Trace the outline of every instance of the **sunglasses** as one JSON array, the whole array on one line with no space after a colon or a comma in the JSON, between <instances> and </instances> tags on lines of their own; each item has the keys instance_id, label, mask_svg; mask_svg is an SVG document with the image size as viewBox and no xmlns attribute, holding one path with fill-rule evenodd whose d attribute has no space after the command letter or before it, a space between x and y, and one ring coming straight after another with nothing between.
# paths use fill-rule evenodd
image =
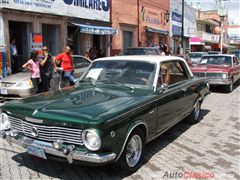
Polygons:
<instances>
[{"instance_id":1,"label":"sunglasses","mask_svg":"<svg viewBox=\"0 0 240 180\"><path fill-rule=\"evenodd\" d=\"M42 49L43 51L47 51L49 49Z\"/></svg>"}]
</instances>

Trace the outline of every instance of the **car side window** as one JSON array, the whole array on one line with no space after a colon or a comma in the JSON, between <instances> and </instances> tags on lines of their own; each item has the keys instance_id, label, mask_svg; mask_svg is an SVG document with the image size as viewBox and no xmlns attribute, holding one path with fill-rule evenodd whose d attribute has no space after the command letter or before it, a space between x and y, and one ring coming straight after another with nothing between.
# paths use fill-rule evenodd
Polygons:
<instances>
[{"instance_id":1,"label":"car side window","mask_svg":"<svg viewBox=\"0 0 240 180\"><path fill-rule=\"evenodd\" d=\"M236 57L233 57L233 65L238 65L239 63Z\"/></svg>"},{"instance_id":2,"label":"car side window","mask_svg":"<svg viewBox=\"0 0 240 180\"><path fill-rule=\"evenodd\" d=\"M188 74L185 66L183 62L179 61L171 61L167 62L163 62L160 67L160 72L158 82L159 85L163 83L170 85L178 83L185 80L189 79L189 75Z\"/></svg>"},{"instance_id":3,"label":"car side window","mask_svg":"<svg viewBox=\"0 0 240 180\"><path fill-rule=\"evenodd\" d=\"M81 68L88 67L90 64L90 62L86 59L83 57L73 57L74 65L75 70L77 68Z\"/></svg>"}]
</instances>

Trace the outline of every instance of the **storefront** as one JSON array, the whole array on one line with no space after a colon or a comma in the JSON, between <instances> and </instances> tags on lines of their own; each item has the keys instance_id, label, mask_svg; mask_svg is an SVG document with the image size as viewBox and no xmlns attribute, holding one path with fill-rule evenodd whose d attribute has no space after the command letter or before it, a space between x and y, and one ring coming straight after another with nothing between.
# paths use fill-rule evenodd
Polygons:
<instances>
[{"instance_id":1,"label":"storefront","mask_svg":"<svg viewBox=\"0 0 240 180\"><path fill-rule=\"evenodd\" d=\"M194 52L203 51L205 44L205 43L201 38L197 37L193 37L189 39L190 49L191 52Z\"/></svg>"},{"instance_id":2,"label":"storefront","mask_svg":"<svg viewBox=\"0 0 240 180\"><path fill-rule=\"evenodd\" d=\"M112 28L110 23L101 21L97 21L78 19L74 19L68 26L68 44L72 45L74 54L82 54L89 53L92 49L96 54L96 58L101 57L110 56L110 41L112 37L113 36L118 33L117 29Z\"/></svg>"},{"instance_id":3,"label":"storefront","mask_svg":"<svg viewBox=\"0 0 240 180\"><path fill-rule=\"evenodd\" d=\"M0 1L0 5L3 19L4 42L8 51L9 52L9 47L10 39L15 38L18 52L19 64L19 68L29 57L30 52L34 47L41 48L40 46L44 45L48 46L49 51L53 56L64 50L64 46L68 43L73 44L75 53L82 54L90 48L95 48L104 49L104 53L108 55L110 50L109 45L110 36L116 32L111 31L111 35L106 33L102 34L103 30L102 27L110 27L110 0L86 1L64 1L43 0L45 1L34 0L30 1L26 0L17 1L13 0L8 0L4 1ZM98 34L98 30L94 31L94 33L84 32L80 26L81 24L97 26L101 26L100 31L101 34ZM38 42L34 42L36 33L38 38ZM10 52L8 54L8 60L10 63ZM88 24L91 20L93 24ZM104 22L99 24L96 22ZM39 42L40 39L43 42ZM106 21L107 25L104 24ZM77 23L77 25L72 23Z\"/></svg>"},{"instance_id":4,"label":"storefront","mask_svg":"<svg viewBox=\"0 0 240 180\"><path fill-rule=\"evenodd\" d=\"M140 31L140 44L143 46L157 46L162 45L168 47L169 47L169 29L168 20L166 19L166 15L167 11L162 9L158 10L152 7L151 8L147 6L143 6L139 8L140 12L140 23L139 27Z\"/></svg>"},{"instance_id":5,"label":"storefront","mask_svg":"<svg viewBox=\"0 0 240 180\"><path fill-rule=\"evenodd\" d=\"M42 45L48 46L49 52L54 55L60 52L61 49L63 49L63 44L66 42L64 37L66 32L64 22L64 18L59 17L50 15L44 15L37 13L23 12L25 11L7 9L3 9L2 13L3 13L4 40L4 42L8 51L8 61L10 65L10 55L9 46L12 39L16 40L17 53L18 69L21 69L21 65L27 61L30 55L30 51L34 49L37 50L41 49L41 46L35 49L34 42L34 34L38 34L42 37L41 40L43 42L38 42Z\"/></svg>"}]
</instances>

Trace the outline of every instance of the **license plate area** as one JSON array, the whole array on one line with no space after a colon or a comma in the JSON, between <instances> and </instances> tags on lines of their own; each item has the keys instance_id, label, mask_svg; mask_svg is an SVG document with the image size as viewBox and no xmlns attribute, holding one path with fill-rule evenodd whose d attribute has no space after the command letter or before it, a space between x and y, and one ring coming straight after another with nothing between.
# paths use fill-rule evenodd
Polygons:
<instances>
[{"instance_id":1,"label":"license plate area","mask_svg":"<svg viewBox=\"0 0 240 180\"><path fill-rule=\"evenodd\" d=\"M1 88L0 91L2 95L8 95L8 92L6 88Z\"/></svg>"},{"instance_id":2,"label":"license plate area","mask_svg":"<svg viewBox=\"0 0 240 180\"><path fill-rule=\"evenodd\" d=\"M28 146L27 149L28 154L35 156L36 156L43 159L47 159L44 151L42 148L40 148L33 146Z\"/></svg>"}]
</instances>

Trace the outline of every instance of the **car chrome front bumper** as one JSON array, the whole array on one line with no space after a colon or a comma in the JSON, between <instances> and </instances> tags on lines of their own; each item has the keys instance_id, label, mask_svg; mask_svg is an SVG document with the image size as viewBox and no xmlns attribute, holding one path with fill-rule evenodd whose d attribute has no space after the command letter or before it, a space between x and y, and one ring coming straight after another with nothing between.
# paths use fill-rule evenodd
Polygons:
<instances>
[{"instance_id":1,"label":"car chrome front bumper","mask_svg":"<svg viewBox=\"0 0 240 180\"><path fill-rule=\"evenodd\" d=\"M73 161L74 160L92 163L96 163L98 164L105 163L111 161L112 161L116 158L116 154L112 152L113 153L95 153L83 152L75 150L73 149L75 148L70 149L68 154L64 154L64 149L55 149L51 143L43 141L36 140L23 136L19 137L18 133L15 132L10 130L11 131L5 131L1 132L1 134L2 138L6 140L9 144L14 143L19 145L26 149L30 146L43 149L46 154L53 155L57 157L63 158L67 159L69 163L72 163Z\"/></svg>"},{"instance_id":2,"label":"car chrome front bumper","mask_svg":"<svg viewBox=\"0 0 240 180\"><path fill-rule=\"evenodd\" d=\"M0 96L4 99L20 99L26 97L27 97L33 94L33 88L31 87L32 88L26 87L6 87L0 86L0 91L1 89ZM3 94L2 95L2 91L3 89L5 93Z\"/></svg>"},{"instance_id":3,"label":"car chrome front bumper","mask_svg":"<svg viewBox=\"0 0 240 180\"><path fill-rule=\"evenodd\" d=\"M230 85L231 81L228 79L209 79L208 81L209 85Z\"/></svg>"}]
</instances>

